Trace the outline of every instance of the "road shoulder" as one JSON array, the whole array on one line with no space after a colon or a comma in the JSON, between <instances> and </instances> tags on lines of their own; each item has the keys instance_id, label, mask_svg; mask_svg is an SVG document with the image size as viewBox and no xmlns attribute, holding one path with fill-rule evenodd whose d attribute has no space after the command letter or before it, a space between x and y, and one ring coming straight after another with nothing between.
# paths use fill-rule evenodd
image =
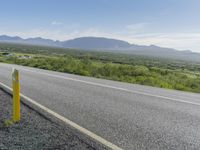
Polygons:
<instances>
[{"instance_id":1,"label":"road shoulder","mask_svg":"<svg viewBox=\"0 0 200 150\"><path fill-rule=\"evenodd\" d=\"M103 149L93 143L95 142L88 141L84 141L82 136L79 137L78 133L75 134L71 129L60 124L52 119L50 119L44 115L36 111L27 105L21 104L21 113L22 117L20 122L11 126L5 126L4 121L11 118L12 108L12 97L7 93L0 88L0 137L1 141L0 145L0 149L22 149L26 150L33 149L71 149L75 150L76 149L80 149L84 150L85 149L89 150L98 149Z\"/></svg>"}]
</instances>

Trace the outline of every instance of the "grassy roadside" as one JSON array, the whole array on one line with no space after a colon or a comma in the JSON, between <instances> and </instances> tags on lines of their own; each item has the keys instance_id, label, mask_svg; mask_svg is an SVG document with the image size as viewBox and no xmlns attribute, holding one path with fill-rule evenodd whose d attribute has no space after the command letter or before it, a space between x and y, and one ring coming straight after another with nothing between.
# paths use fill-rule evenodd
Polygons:
<instances>
[{"instance_id":1,"label":"grassy roadside","mask_svg":"<svg viewBox=\"0 0 200 150\"><path fill-rule=\"evenodd\" d=\"M131 55L121 54L108 53L104 52L92 52L75 50L57 49L45 47L13 45L0 45L0 62L11 63L45 69L50 70L87 76L107 79L119 81L124 82L133 83L152 86L171 89L200 93L200 63L194 62L188 62L176 60L172 60ZM6 50L9 55L4 55ZM1 53L2 46L4 49Z\"/></svg>"}]
</instances>

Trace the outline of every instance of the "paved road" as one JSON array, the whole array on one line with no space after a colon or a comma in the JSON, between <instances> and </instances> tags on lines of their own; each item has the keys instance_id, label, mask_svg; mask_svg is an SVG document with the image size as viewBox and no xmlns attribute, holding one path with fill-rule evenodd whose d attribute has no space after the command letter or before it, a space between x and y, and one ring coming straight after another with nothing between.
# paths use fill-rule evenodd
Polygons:
<instances>
[{"instance_id":1,"label":"paved road","mask_svg":"<svg viewBox=\"0 0 200 150\"><path fill-rule=\"evenodd\" d=\"M13 66L21 71L21 92L25 95L33 99L43 105L68 118L74 122L98 135L124 149L130 150L137 149L150 149L154 150L159 149L178 149L182 150L187 149L200 149L200 94L196 94L150 87L111 81L55 72L20 66L4 64L0 63L0 82L1 82L9 86L11 85L11 72Z\"/></svg>"}]
</instances>

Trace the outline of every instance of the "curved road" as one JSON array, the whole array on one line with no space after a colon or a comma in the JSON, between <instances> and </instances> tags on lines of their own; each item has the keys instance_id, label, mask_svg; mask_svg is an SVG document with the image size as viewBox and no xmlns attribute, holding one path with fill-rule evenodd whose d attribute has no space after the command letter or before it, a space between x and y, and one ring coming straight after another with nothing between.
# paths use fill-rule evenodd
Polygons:
<instances>
[{"instance_id":1,"label":"curved road","mask_svg":"<svg viewBox=\"0 0 200 150\"><path fill-rule=\"evenodd\" d=\"M21 78L21 93L31 98L61 115L68 118L74 122L100 136L118 146L124 149L130 150L139 149L150 149L154 150L159 149L178 149L182 150L187 149L200 149L200 94L176 91L131 84L86 77L75 75L50 71L27 67L0 63L0 81L6 85L11 86L11 78L12 66L20 70Z\"/></svg>"}]
</instances>

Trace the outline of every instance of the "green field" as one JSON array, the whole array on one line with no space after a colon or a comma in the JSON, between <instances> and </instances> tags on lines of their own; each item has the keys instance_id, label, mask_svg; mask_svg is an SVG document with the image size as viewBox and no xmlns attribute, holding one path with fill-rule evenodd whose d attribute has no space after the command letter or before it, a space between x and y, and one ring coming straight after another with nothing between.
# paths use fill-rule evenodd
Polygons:
<instances>
[{"instance_id":1,"label":"green field","mask_svg":"<svg viewBox=\"0 0 200 150\"><path fill-rule=\"evenodd\" d=\"M34 67L51 70L82 75L113 80L125 82L159 87L164 88L195 92L200 93L200 63L194 62L156 58L140 56L124 54L113 53L105 52L96 52L80 50L67 49L47 47L35 46L29 46L13 44L0 43L0 62L11 63Z\"/></svg>"}]
</instances>

